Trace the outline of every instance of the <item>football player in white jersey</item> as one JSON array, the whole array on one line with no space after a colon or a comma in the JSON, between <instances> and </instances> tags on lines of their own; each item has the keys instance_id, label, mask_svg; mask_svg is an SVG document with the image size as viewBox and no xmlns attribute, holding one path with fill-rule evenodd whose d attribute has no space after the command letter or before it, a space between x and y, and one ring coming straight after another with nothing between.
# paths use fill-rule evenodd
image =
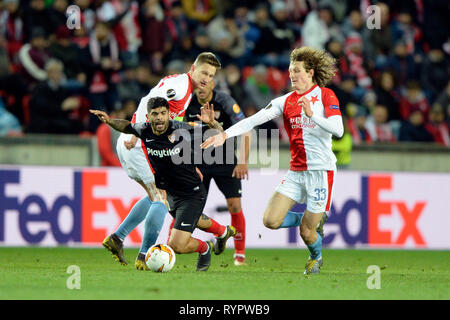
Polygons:
<instances>
[{"instance_id":1,"label":"football player in white jersey","mask_svg":"<svg viewBox=\"0 0 450 320\"><path fill-rule=\"evenodd\" d=\"M134 135L122 133L117 142L116 148L119 159L128 176L141 185L145 190L148 196L141 199L134 205L127 217L115 231L104 239L103 246L112 253L116 260L122 264L127 265L123 250L123 240L135 227L145 219L145 227L142 245L135 262L135 267L139 270L146 270L145 259L145 254L148 249L157 239L167 211L165 192L156 188L153 169L150 164L146 148L143 142ZM150 91L148 95L142 98L132 120L132 123L146 122L147 105L150 98L157 97L166 98L169 102L170 119L182 119L191 99L193 90L197 88L204 88L212 81L216 71L222 66L214 54L210 52L203 52L198 56L188 72L183 74L171 75L164 78ZM205 228L210 227L206 224Z\"/></svg>"},{"instance_id":2,"label":"football player in white jersey","mask_svg":"<svg viewBox=\"0 0 450 320\"><path fill-rule=\"evenodd\" d=\"M270 200L264 213L263 222L265 226L271 229L300 226L300 235L310 251L310 255L305 267L305 274L320 273L320 269L323 263L322 252L322 235L315 229L322 226L325 212L330 209L336 168L336 159L331 148L332 134L340 138L343 134L343 123L338 100L333 91L325 87L335 74L335 59L324 51L308 47L294 49L290 57L289 75L294 91L273 100L263 109L254 115L241 121L219 134L208 139L202 144L202 148L222 145L226 139L246 133L256 126L282 115L285 127L289 137L291 156L290 169L287 173ZM297 203L306 203L306 210L302 215L289 210Z\"/></svg>"}]
</instances>

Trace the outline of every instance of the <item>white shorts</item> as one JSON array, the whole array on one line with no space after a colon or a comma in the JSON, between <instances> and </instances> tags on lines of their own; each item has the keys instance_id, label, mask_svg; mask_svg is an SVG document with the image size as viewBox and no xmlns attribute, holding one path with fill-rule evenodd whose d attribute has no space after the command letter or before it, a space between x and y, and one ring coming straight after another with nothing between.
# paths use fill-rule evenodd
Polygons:
<instances>
[{"instance_id":1,"label":"white shorts","mask_svg":"<svg viewBox=\"0 0 450 320\"><path fill-rule=\"evenodd\" d=\"M140 181L147 185L151 184L155 182L153 170L148 159L148 155L145 147L140 139L138 141L135 147L129 150L124 146L124 141L129 141L132 135L130 134L124 134L122 133L119 137L117 141L116 149L119 160L123 168L126 172L129 177L135 180Z\"/></svg>"},{"instance_id":2,"label":"white shorts","mask_svg":"<svg viewBox=\"0 0 450 320\"><path fill-rule=\"evenodd\" d=\"M330 210L332 198L334 182L335 172L334 170L326 171L327 170L309 171L291 171L289 170L282 181L276 189L277 192L286 196L298 203L307 203L307 210L312 213L322 213Z\"/></svg>"}]
</instances>

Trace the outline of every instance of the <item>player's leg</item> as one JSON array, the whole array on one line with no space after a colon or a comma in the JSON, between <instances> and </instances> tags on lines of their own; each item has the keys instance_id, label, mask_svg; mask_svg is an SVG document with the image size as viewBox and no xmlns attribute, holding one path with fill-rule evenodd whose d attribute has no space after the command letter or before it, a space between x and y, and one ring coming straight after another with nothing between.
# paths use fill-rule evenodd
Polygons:
<instances>
[{"instance_id":1,"label":"player's leg","mask_svg":"<svg viewBox=\"0 0 450 320\"><path fill-rule=\"evenodd\" d=\"M223 233L226 228L226 226L222 229L220 224L214 224L213 221L206 219L199 219L199 221L197 227L206 232L215 234L215 235ZM206 192L206 197L207 197L211 179L212 178L210 175L203 173L203 176L202 183L205 188ZM175 220L173 219L169 227L168 237L168 241L169 241L171 234L171 232L174 226Z\"/></svg>"},{"instance_id":2,"label":"player's leg","mask_svg":"<svg viewBox=\"0 0 450 320\"><path fill-rule=\"evenodd\" d=\"M263 222L266 227L272 229L285 228L300 225L301 218L301 214L295 212L289 211L296 203L301 202L304 196L304 190L300 183L300 177L301 173L290 171L288 171L280 184L279 184L269 202L264 213Z\"/></svg>"},{"instance_id":3,"label":"player's leg","mask_svg":"<svg viewBox=\"0 0 450 320\"><path fill-rule=\"evenodd\" d=\"M146 186L149 193L153 200L152 204L148 210L145 219L143 240L138 255L136 259L135 264L136 269L141 270L146 270L148 269L145 263L145 255L149 248L156 243L161 229L163 225L165 216L168 211L166 204L166 200L165 191L157 189L154 183L151 183Z\"/></svg>"},{"instance_id":4,"label":"player's leg","mask_svg":"<svg viewBox=\"0 0 450 320\"><path fill-rule=\"evenodd\" d=\"M300 235L310 251L310 255L305 267L305 274L309 274L320 273L320 269L323 264L322 249L322 235L318 232L318 228L323 222L324 213L330 209L333 190L335 171L310 171L305 173L305 187L307 191L307 207L300 226Z\"/></svg>"},{"instance_id":5,"label":"player's leg","mask_svg":"<svg viewBox=\"0 0 450 320\"><path fill-rule=\"evenodd\" d=\"M204 214L202 214L199 219L197 223L197 228L201 229L201 230L209 233L213 233L216 237L216 242L214 246L214 253L217 255L221 254L226 248L226 243L230 237L234 237L237 232L235 227L230 225L226 226L222 225L213 219L209 217Z\"/></svg>"},{"instance_id":6,"label":"player's leg","mask_svg":"<svg viewBox=\"0 0 450 320\"><path fill-rule=\"evenodd\" d=\"M311 253L306 264L305 269L305 274L313 274L320 273L320 269L323 263L322 252L322 238L319 234L316 229L322 218L323 213L312 213L306 210L300 226L300 235Z\"/></svg>"},{"instance_id":7,"label":"player's leg","mask_svg":"<svg viewBox=\"0 0 450 320\"><path fill-rule=\"evenodd\" d=\"M280 228L284 221L289 211L297 202L289 197L277 191L275 191L270 200L265 210L263 218L263 223L267 228L272 229L276 229Z\"/></svg>"},{"instance_id":8,"label":"player's leg","mask_svg":"<svg viewBox=\"0 0 450 320\"><path fill-rule=\"evenodd\" d=\"M235 228L231 226L225 226L219 223L215 220L211 218L204 214L202 214L199 219L197 223L197 228L198 228L205 232L212 233L218 240L216 243L216 248L213 249L216 254L221 254L225 249L227 240L231 237L235 236L236 232ZM207 173L203 173L203 180L202 182L206 192L207 197L212 176Z\"/></svg>"},{"instance_id":9,"label":"player's leg","mask_svg":"<svg viewBox=\"0 0 450 320\"><path fill-rule=\"evenodd\" d=\"M192 233L196 226L200 217L206 201L206 195L203 187L198 194L189 198L168 195L169 206L171 209L170 213L174 218L175 222L169 239L168 244L176 253L182 254L198 252L197 271L205 271L208 269L211 262L211 252L213 249L213 242L206 242L192 237Z\"/></svg>"},{"instance_id":10,"label":"player's leg","mask_svg":"<svg viewBox=\"0 0 450 320\"><path fill-rule=\"evenodd\" d=\"M227 204L231 217L231 225L235 227L237 231L236 235L234 237L234 242L235 252L233 257L234 259L234 264L237 266L242 266L246 265L245 249L246 229L246 224L245 217L243 211L240 197L233 197L231 198L227 198Z\"/></svg>"},{"instance_id":11,"label":"player's leg","mask_svg":"<svg viewBox=\"0 0 450 320\"><path fill-rule=\"evenodd\" d=\"M226 199L227 203L227 206L231 216L231 225L236 228L236 234L234 238L235 255L233 256L235 265L246 265L245 260L245 217L243 212L241 203L242 187L241 180L232 176L233 170L228 171L230 172L214 175L214 179L216 184ZM215 246L220 246L221 242L218 238Z\"/></svg>"},{"instance_id":12,"label":"player's leg","mask_svg":"<svg viewBox=\"0 0 450 320\"><path fill-rule=\"evenodd\" d=\"M186 254L191 253L198 252L199 255L197 263L197 271L205 271L209 268L211 261L211 252L213 249L213 243L210 241L203 241L197 238L192 237L192 233L187 231L179 230L174 226L168 244L177 254Z\"/></svg>"},{"instance_id":13,"label":"player's leg","mask_svg":"<svg viewBox=\"0 0 450 320\"><path fill-rule=\"evenodd\" d=\"M143 173L147 175L149 182L152 174L146 163L146 160L142 150L138 148L134 148L130 150L126 149L123 143L127 139L127 135L122 134L119 138L116 146L117 154L123 168L129 177L139 183L144 189L148 195L137 202L130 211L130 212L125 219L119 226L116 231L106 237L102 243L105 248L113 254L117 261L124 265L128 264L124 256L123 247L123 241L134 228L145 219L148 211L152 204L151 195L145 183L139 173L139 169L144 166Z\"/></svg>"}]
</instances>

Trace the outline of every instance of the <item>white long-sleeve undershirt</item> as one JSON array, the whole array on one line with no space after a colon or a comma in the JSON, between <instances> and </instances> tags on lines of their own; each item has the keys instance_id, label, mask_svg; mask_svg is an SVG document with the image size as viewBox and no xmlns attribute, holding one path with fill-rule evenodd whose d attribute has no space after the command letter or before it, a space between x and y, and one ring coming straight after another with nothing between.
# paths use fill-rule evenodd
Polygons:
<instances>
[{"instance_id":1,"label":"white long-sleeve undershirt","mask_svg":"<svg viewBox=\"0 0 450 320\"><path fill-rule=\"evenodd\" d=\"M245 119L225 130L226 136L228 138L240 135L249 131L255 127L271 120L275 118L281 114L281 112L275 108L268 109L263 109L258 112L252 116ZM317 116L314 113L311 118L316 124L324 130L338 137L342 136L344 131L342 117L338 115L328 117L328 118Z\"/></svg>"}]
</instances>

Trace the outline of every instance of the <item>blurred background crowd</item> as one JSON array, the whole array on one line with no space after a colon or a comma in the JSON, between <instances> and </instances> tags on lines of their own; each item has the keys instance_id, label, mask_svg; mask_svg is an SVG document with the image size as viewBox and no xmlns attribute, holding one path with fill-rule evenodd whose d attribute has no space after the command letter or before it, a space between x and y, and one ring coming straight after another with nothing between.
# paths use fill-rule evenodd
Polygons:
<instances>
[{"instance_id":1,"label":"blurred background crowd","mask_svg":"<svg viewBox=\"0 0 450 320\"><path fill-rule=\"evenodd\" d=\"M186 72L199 52L211 51L218 55L224 68L216 75L216 88L232 94L248 117L264 107L270 100L290 90L288 70L290 52L294 47L309 46L326 50L338 60L338 73L329 86L337 94L345 121L346 132L336 150L352 144L383 142L411 141L428 142L449 146L450 94L449 67L449 2L445 0L374 1L364 0L269 0L265 1L187 0L109 0L2 0L0 4L0 136L22 135L27 133L74 134L85 136L99 134L102 139L112 139L112 134L89 115L88 108L103 109L119 118L130 118L142 97L165 75ZM373 4L378 5L380 29L369 29L366 21L372 19L366 9ZM79 25L67 24L66 9L73 4L79 8ZM281 128L282 122L270 122L264 128Z\"/></svg>"}]
</instances>

